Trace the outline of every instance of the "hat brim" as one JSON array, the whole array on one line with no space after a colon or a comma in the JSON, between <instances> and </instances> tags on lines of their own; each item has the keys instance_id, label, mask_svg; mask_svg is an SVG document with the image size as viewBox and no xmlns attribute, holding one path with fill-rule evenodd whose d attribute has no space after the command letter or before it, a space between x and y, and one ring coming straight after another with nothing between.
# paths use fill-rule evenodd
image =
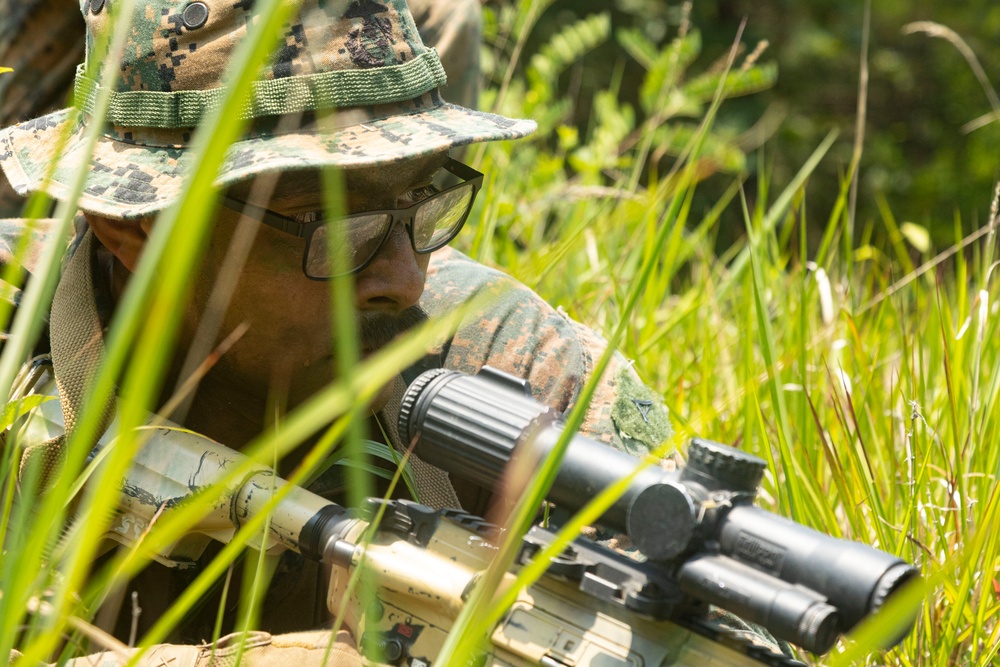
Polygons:
<instances>
[{"instance_id":1,"label":"hat brim","mask_svg":"<svg viewBox=\"0 0 1000 667\"><path fill-rule=\"evenodd\" d=\"M65 109L0 131L0 166L17 192L22 195L41 189L57 200L69 197L72 183L81 168L89 168L84 190L77 203L81 210L110 218L129 219L151 216L173 203L181 194L185 177L197 156L184 145L148 145L129 140L128 135L103 134L88 161L86 153L86 123L75 120L71 109ZM524 137L536 129L535 121L511 119L442 102L415 112L376 118L323 132L321 122L313 124L309 130L254 133L230 146L215 182L221 188L261 173L333 166L347 168L386 164L474 143ZM50 181L45 184L45 175L54 158L62 132L70 133Z\"/></svg>"}]
</instances>

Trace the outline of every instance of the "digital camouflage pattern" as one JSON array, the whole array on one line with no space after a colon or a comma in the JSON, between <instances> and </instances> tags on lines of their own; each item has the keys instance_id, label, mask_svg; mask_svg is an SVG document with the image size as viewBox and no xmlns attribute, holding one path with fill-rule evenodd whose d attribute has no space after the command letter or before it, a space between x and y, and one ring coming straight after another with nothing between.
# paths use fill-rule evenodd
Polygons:
<instances>
[{"instance_id":1,"label":"digital camouflage pattern","mask_svg":"<svg viewBox=\"0 0 1000 667\"><path fill-rule=\"evenodd\" d=\"M0 128L41 116L63 107L70 98L76 66L83 58L86 27L77 0L0 0L0 66L10 67L13 71L0 76ZM410 0L409 5L423 43L437 50L449 81L441 89L442 98L473 110L477 107L479 87L479 45L481 37L481 11L478 0ZM16 217L25 201L14 192L0 172L0 217Z\"/></svg>"},{"instance_id":2,"label":"digital camouflage pattern","mask_svg":"<svg viewBox=\"0 0 1000 667\"><path fill-rule=\"evenodd\" d=\"M286 29L286 42L275 61L262 71L242 115L253 120L248 137L230 147L216 182L221 187L262 172L325 166L356 166L387 163L475 142L520 137L533 131L536 123L477 112L444 102L438 89L446 80L436 52L423 45L404 0L356 0L350 3L323 3L305 2L296 23ZM78 206L85 211L116 218L135 218L157 213L177 197L193 157L188 150L195 125L221 101L220 88L228 58L254 18L250 2L161 0L146 6L144 15L134 22L108 118L108 127L89 162L82 143L87 120L65 109L0 131L0 164L14 188L21 195L40 188L49 163L58 162L47 191L56 198L68 196L68 185L82 165L89 165L90 176ZM89 49L94 49L95 35L108 28L109 14L102 2L84 3ZM88 110L99 85L81 69L77 77L77 103ZM68 145L57 157L54 150L62 132L69 132ZM107 54L87 53L91 63L105 60ZM203 7L202 14L191 15L191 6ZM320 112L337 108L330 119Z\"/></svg>"},{"instance_id":3,"label":"digital camouflage pattern","mask_svg":"<svg viewBox=\"0 0 1000 667\"><path fill-rule=\"evenodd\" d=\"M442 314L478 294L489 293L489 305L486 311L469 316L453 337L446 341L424 365L444 367L473 374L488 365L528 380L536 399L565 412L574 405L584 384L593 374L595 365L608 344L594 332L552 307L531 290L502 272L485 267L452 248L445 248L432 255L421 305L432 316ZM580 430L586 436L613 446L634 456L643 456L667 440L672 433L669 417L661 398L640 381L629 363L621 354L615 353L597 388Z\"/></svg>"},{"instance_id":4,"label":"digital camouflage pattern","mask_svg":"<svg viewBox=\"0 0 1000 667\"><path fill-rule=\"evenodd\" d=\"M484 266L449 248L432 254L422 305L433 315L446 311L484 289L499 296L484 312L470 314L457 333L420 364L403 375L410 379L427 367L443 367L475 373L486 363L528 379L538 398L561 411L572 407L606 345L598 336L546 304L538 295L506 275ZM670 436L670 425L661 399L639 382L623 357L617 354L598 386L592 406L588 411L581 433L637 455L644 454ZM307 603L322 590L318 570L300 557L289 553L267 598L261 629L279 633L316 626L324 620L323 605ZM32 270L49 225L47 220L36 227L19 253L27 222L3 219L0 223L0 266L16 260L28 271ZM184 589L188 581L153 567L138 577L131 586L140 591L146 611L142 622L154 621ZM216 619L213 612L204 617L195 616L173 641L196 642L209 635ZM619 426L645 414L649 420L645 431L638 435ZM8 287L11 302L17 304L17 290ZM386 415L388 423L395 423L397 415ZM327 496L319 487L311 490Z\"/></svg>"}]
</instances>

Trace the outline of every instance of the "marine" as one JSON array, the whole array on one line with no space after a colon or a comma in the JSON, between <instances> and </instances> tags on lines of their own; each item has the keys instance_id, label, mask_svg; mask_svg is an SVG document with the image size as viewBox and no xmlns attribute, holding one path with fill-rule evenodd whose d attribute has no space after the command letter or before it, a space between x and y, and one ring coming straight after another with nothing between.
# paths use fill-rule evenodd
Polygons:
<instances>
[{"instance_id":1,"label":"marine","mask_svg":"<svg viewBox=\"0 0 1000 667\"><path fill-rule=\"evenodd\" d=\"M181 350L192 347L240 224L254 223L255 240L216 326L221 338L245 321L249 330L207 375L181 418L186 426L238 448L264 428L261 418L271 385L284 385L292 408L337 376L330 354L329 286L335 268L317 238L333 223L348 231L362 350L369 354L426 317L441 314L485 291L497 295L487 310L465 320L457 331L383 392L372 407L390 424L401 385L425 367L442 366L473 373L488 364L527 379L537 398L562 411L572 407L607 343L501 272L484 266L446 246L461 232L484 177L451 157L473 142L517 139L533 132L534 122L486 114L447 102L445 69L458 70L452 91L473 107L478 17L463 23L434 3L423 4L424 32L441 41L443 57L425 46L404 0L355 0L347 3L305 2L275 62L259 72L260 94L249 107L250 131L230 148L215 183L223 197L182 323ZM233 48L254 18L252 2L152 1L134 21L110 113L93 157L84 155L83 134L95 118L85 113L78 122L67 110L56 110L0 131L0 167L19 197L43 188L55 199L68 197L71 176L82 168L89 170L84 193L76 203L81 212L55 302L70 307L51 314L51 352L57 376L76 378L61 398L70 406L92 368L80 368L81 341L98 340L140 259L156 217L179 196L191 162L191 137L211 106ZM249 648L257 664L323 664L329 632L306 632L329 621L302 595L321 595L318 574L289 556L271 588L257 642ZM670 423L660 398L640 381L626 360L617 353L600 381L581 432L632 454L644 454L670 437ZM19 89L9 83L0 108L7 117L28 118L23 109L52 106L67 83L60 75L79 41L58 38L67 54L52 59L42 84ZM196 644L211 637L211 618L193 618L172 638L186 645L158 647L143 663L180 660L180 664L201 664L229 647ZM459 504L477 514L488 507L490 491L441 481L431 470L432 480L420 500L438 506ZM149 623L185 584L150 567L135 582ZM2 262L20 261L30 274L49 224L35 225L27 252L16 252L24 221L0 222ZM324 221L319 170L332 167L343 171L347 217ZM83 2L89 62L106 61L95 36L110 24L112 0ZM77 105L91 109L100 83L79 69L75 77ZM351 636L342 633L327 664L358 664ZM56 0L2 8L26 26ZM334 496L340 490L336 479L320 479L315 489ZM178 359L171 368L170 381L182 380L186 369ZM126 613L108 626L122 637ZM4 296L17 304L18 286L5 286ZM4 30L0 47L18 41L13 31ZM86 319L97 325L73 334L74 324ZM70 142L57 154L58 136L68 130ZM38 57L3 63L24 69ZM73 28L57 28L44 34L66 35ZM44 175L54 165L54 179L45 185Z\"/></svg>"},{"instance_id":2,"label":"marine","mask_svg":"<svg viewBox=\"0 0 1000 667\"><path fill-rule=\"evenodd\" d=\"M317 170L330 166L343 168L349 217L339 224L370 230L378 242L356 239L355 296L362 345L370 352L424 317L444 313L484 290L498 295L488 311L469 319L408 375L433 364L471 372L489 364L528 379L538 398L561 410L570 408L606 346L601 338L548 305L524 286L445 247L461 230L483 178L447 154L472 142L518 138L532 132L534 123L474 111L444 102L445 73L436 52L424 46L405 2L363 0L324 8L308 1L287 31L286 47L259 78L275 86L320 81L305 107L280 96L262 101L247 136L230 148L216 184L225 193L194 288L182 329L182 349L191 346L238 224L249 219L258 223L246 267L233 289L219 328L224 336L240 322L250 322L250 329L203 380L183 419L185 425L237 448L258 433L269 386L279 379L287 384L292 407L335 377L329 354L329 263L314 238L296 239L268 221L285 217L305 229L323 205ZM90 172L80 201L80 225L54 303L71 305L51 315L52 356L57 376L77 377L81 339L92 340L107 325L160 212L179 195L190 159L187 147L247 21L253 21L252 3L163 1L148 4L130 36L111 114L93 157L82 157L82 136L93 117L77 122L63 109L17 124L0 133L0 166L19 196L41 188L47 167L56 164L54 180L45 187L54 198L66 197L71 176L83 166ZM660 400L637 379L626 360L616 355L584 420L585 433L633 453L644 453L667 438L671 427ZM312 607L290 590L319 591L316 575L291 558L261 621L261 629L276 633L320 627L324 619L287 611ZM156 619L159 602L166 603L184 582L149 569L134 584L143 599L144 624ZM103 61L107 54L94 52L97 32L108 27L111 1L83 5L90 62ZM458 485L435 500L421 493L429 504L463 504L470 512L484 512L490 492ZM21 260L30 273L37 252L16 253L21 220L4 221L3 261ZM194 643L211 637L210 624L196 618L178 630L175 640ZM87 110L100 85L81 70L76 74L77 103ZM436 29L436 37L453 43L478 42L477 33L451 25ZM97 314L98 329L74 334L72 324L87 319L79 304ZM38 106L53 102L40 87L35 95L4 97ZM195 111L178 114L173 99L198 99ZM387 390L374 407L390 411L397 388ZM62 152L56 154L59 133L68 126L73 134ZM334 107L335 131L324 132L321 118ZM467 76L459 76L457 94L470 98ZM341 83L366 77L382 84L376 87ZM336 480L320 479L321 491L337 493ZM37 248L47 232L43 223L31 247ZM271 175L274 195L259 194ZM181 378L180 361L173 366L171 380ZM17 286L8 286L8 298L18 301ZM108 628L122 633L122 620ZM70 405L72 387L62 397Z\"/></svg>"}]
</instances>

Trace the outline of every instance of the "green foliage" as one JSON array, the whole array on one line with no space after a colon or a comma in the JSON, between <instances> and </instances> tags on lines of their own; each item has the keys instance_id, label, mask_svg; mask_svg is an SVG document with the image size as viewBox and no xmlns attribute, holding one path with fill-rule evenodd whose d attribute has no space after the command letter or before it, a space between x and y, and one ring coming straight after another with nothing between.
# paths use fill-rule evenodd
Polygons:
<instances>
[{"instance_id":1,"label":"green foliage","mask_svg":"<svg viewBox=\"0 0 1000 667\"><path fill-rule=\"evenodd\" d=\"M483 222L466 247L518 276L568 313L610 335L623 320L630 325L621 345L648 382L662 391L682 435L697 434L736 444L772 462L761 501L767 507L829 533L879 545L920 565L927 581L903 606L923 598L916 631L899 647L885 654L872 649L892 629L884 617L858 630L858 641L829 664L992 665L1000 632L994 588L1000 561L997 531L999 450L990 446L1000 425L1000 352L996 330L995 235L964 242L956 218L902 217L911 203L861 189L859 211L878 211L878 225L861 214L854 249L845 244L849 185L841 176L853 133L838 141L829 124L813 123L795 163L785 154L747 160L744 151L722 152L719 147L745 145L728 100L696 153L691 153L696 124L682 122L685 110L700 121L698 102L682 96L726 82L720 96L734 98L743 83L758 91L774 81L774 65L753 63L753 74L741 79L742 69L698 71L703 32L692 29L654 39L644 27L616 29L616 43L643 72L638 82L619 72L603 79L593 75L595 52L585 55L588 81L603 81L589 100L575 99L573 109L587 108L586 122L547 123L529 147L492 147L485 152L485 170L506 174L494 184L510 207L482 207ZM698 214L689 204L699 197L679 188L675 175L695 163L710 179L698 187L728 193ZM749 246L716 247L722 221L740 220ZM967 250L930 262L941 229ZM653 242L675 204L683 212L660 251ZM623 308L637 281L643 284L642 306L628 314ZM641 279L637 270L649 256L659 257L652 274ZM756 177L744 186L743 207L731 203L748 170ZM779 131L782 137L797 130L799 119L789 118ZM879 169L877 149L867 169ZM988 208L988 196L968 205ZM844 74L837 85L857 85ZM789 75L783 62L779 87ZM802 78L812 84L828 74ZM730 168L735 179L718 176ZM967 261L970 245L978 259Z\"/></svg>"},{"instance_id":2,"label":"green foliage","mask_svg":"<svg viewBox=\"0 0 1000 667\"><path fill-rule=\"evenodd\" d=\"M747 165L746 154L721 134L714 134L707 140L705 148L705 159L710 159L718 170L731 174L738 175L745 172ZM680 156L691 141L694 134L694 128L688 125L675 124L658 128L653 135L653 145L659 153L674 156Z\"/></svg>"},{"instance_id":3,"label":"green foliage","mask_svg":"<svg viewBox=\"0 0 1000 667\"><path fill-rule=\"evenodd\" d=\"M594 119L595 126L591 133L590 141L574 150L569 156L568 163L580 176L583 182L593 184L603 182L602 172L617 168L622 160L619 152L621 144L635 128L635 114L630 106L619 104L613 91L603 91L596 96L594 103Z\"/></svg>"},{"instance_id":4,"label":"green foliage","mask_svg":"<svg viewBox=\"0 0 1000 667\"><path fill-rule=\"evenodd\" d=\"M668 46L661 51L648 65L644 63L646 59L645 54L636 56L634 48L628 50L648 71L640 91L640 99L644 112L651 115L658 111L662 104L663 91L673 89L679 78L701 52L700 32L691 30L687 35L679 36ZM704 99L692 100L681 97L679 102L672 102L677 109L675 113L697 117L697 112ZM619 32L619 40L623 45L641 40L645 41L644 50L655 48L638 33ZM709 100L714 93L714 90L709 92ZM632 39L622 38L630 34Z\"/></svg>"},{"instance_id":5,"label":"green foliage","mask_svg":"<svg viewBox=\"0 0 1000 667\"><path fill-rule=\"evenodd\" d=\"M5 431L11 427L15 422L29 412L35 409L43 403L51 400L50 397L39 395L30 395L15 401L9 401L3 407L2 415L0 415L0 431Z\"/></svg>"},{"instance_id":6,"label":"green foliage","mask_svg":"<svg viewBox=\"0 0 1000 667\"><path fill-rule=\"evenodd\" d=\"M987 80L997 85L1000 73L992 56L998 9L984 0L963 3L927 2L918 5L894 0L872 3L865 130L865 152L860 175L857 219L867 222L880 219L875 197L887 196L898 219L927 227L936 246L951 243L951 221L956 212L961 215L966 231L984 223L997 170L995 153L1000 127L995 121L973 131L968 124L994 110L989 92L955 44L927 33L905 30L912 21L931 21L946 26L965 39L971 52L981 59ZM706 43L720 48L729 43L738 20L747 17L747 41L769 40L769 55L780 65L781 83L765 95L737 102L731 112L742 117L758 115L768 109L785 117L772 139L771 171L783 180L832 126L853 138L856 126L865 3L811 2L807 3L757 2L738 1L723 3L694 3L692 19L702 30ZM813 233L817 235L838 194L832 188L814 193L809 202ZM847 143L820 171L826 180L835 181L850 161L850 147ZM872 231L877 235L884 233L876 224Z\"/></svg>"},{"instance_id":7,"label":"green foliage","mask_svg":"<svg viewBox=\"0 0 1000 667\"><path fill-rule=\"evenodd\" d=\"M610 15L606 13L600 13L581 20L565 27L558 33L537 53L532 56L527 72L533 90L543 94L552 90L559 74L593 48L608 39L611 30Z\"/></svg>"},{"instance_id":8,"label":"green foliage","mask_svg":"<svg viewBox=\"0 0 1000 667\"><path fill-rule=\"evenodd\" d=\"M722 89L726 98L752 94L772 87L777 79L777 67L773 62L765 66L753 64L745 69L727 72L723 75L714 73L707 73L696 78L683 87L683 92L685 96L702 104L710 100L717 90Z\"/></svg>"}]
</instances>

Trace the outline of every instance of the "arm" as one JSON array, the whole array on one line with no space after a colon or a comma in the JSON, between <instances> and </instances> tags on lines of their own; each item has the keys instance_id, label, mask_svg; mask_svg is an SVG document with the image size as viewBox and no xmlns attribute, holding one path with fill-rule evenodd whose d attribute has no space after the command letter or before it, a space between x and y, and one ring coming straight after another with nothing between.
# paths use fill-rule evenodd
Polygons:
<instances>
[{"instance_id":1,"label":"arm","mask_svg":"<svg viewBox=\"0 0 1000 667\"><path fill-rule=\"evenodd\" d=\"M494 297L486 311L469 318L451 339L443 342L429 359L406 378L411 381L421 369L443 367L466 373L475 373L484 366L490 366L527 380L536 399L561 412L572 408L583 386L592 376L595 364L607 347L606 341L594 332L551 306L530 289L503 273L478 263L452 248L446 248L433 254L420 304L431 316L440 314L480 293L488 293ZM580 430L580 434L605 443L634 456L643 456L672 436L672 427L661 397L642 383L629 362L620 353L616 353L601 379Z\"/></svg>"}]
</instances>

